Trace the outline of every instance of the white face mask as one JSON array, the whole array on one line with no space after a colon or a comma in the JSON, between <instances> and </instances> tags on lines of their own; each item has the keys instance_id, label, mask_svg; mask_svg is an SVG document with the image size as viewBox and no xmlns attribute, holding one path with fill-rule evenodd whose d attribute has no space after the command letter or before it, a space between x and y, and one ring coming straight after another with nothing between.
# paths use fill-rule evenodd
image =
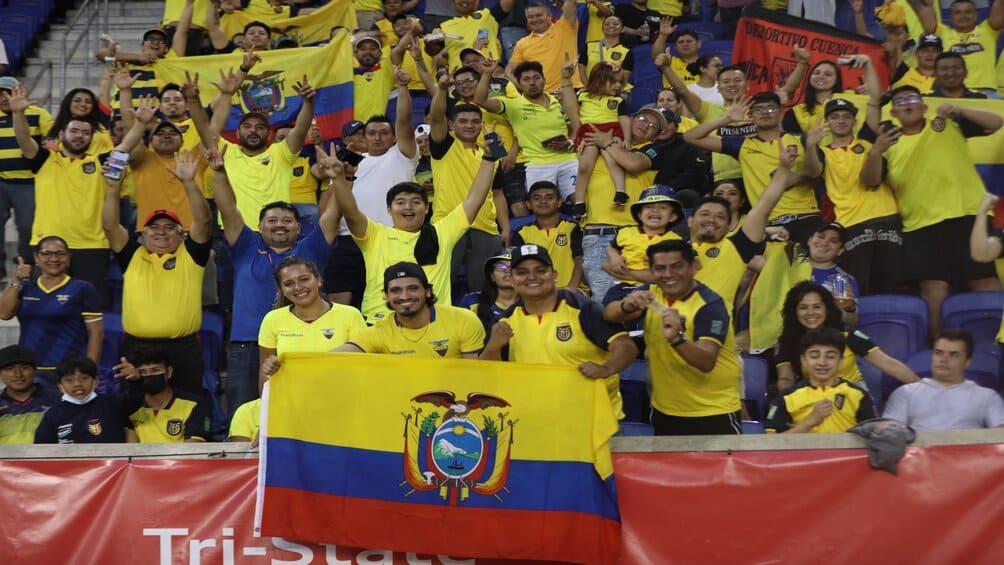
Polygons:
<instances>
[{"instance_id":1,"label":"white face mask","mask_svg":"<svg viewBox=\"0 0 1004 565\"><path fill-rule=\"evenodd\" d=\"M86 397L82 399L78 399L67 393L62 393L62 400L72 404L79 405L84 405L92 401L98 396L96 391L91 391Z\"/></svg>"}]
</instances>

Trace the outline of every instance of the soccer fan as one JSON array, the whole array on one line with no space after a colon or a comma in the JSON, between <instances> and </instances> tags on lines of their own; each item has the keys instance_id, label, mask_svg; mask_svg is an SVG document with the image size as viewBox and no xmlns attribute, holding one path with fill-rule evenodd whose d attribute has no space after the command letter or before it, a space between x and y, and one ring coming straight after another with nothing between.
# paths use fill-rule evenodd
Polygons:
<instances>
[{"instance_id":1,"label":"soccer fan","mask_svg":"<svg viewBox=\"0 0 1004 565\"><path fill-rule=\"evenodd\" d=\"M528 61L515 66L510 73L522 92L521 96L510 98L490 97L490 85L498 65L495 60L485 60L481 67L481 76L474 95L474 102L491 113L503 115L512 127L526 160L526 187L544 179L555 184L564 198L574 192L578 166L576 154L572 151L568 120L558 99L544 89L544 71L542 65L535 61ZM560 80L560 66L555 76Z\"/></svg>"},{"instance_id":2,"label":"soccer fan","mask_svg":"<svg viewBox=\"0 0 1004 565\"><path fill-rule=\"evenodd\" d=\"M32 253L30 247L31 233L35 207L35 177L28 161L21 153L17 143L13 126L14 113L11 109L9 102L13 89L20 84L14 77L0 77L0 224L5 226L13 209L17 238L17 253L24 261L30 262ZM53 124L53 117L44 109L33 105L23 111L28 124L28 133L37 144L41 144L44 137ZM6 278L5 230L0 230L0 279Z\"/></svg>"},{"instance_id":3,"label":"soccer fan","mask_svg":"<svg viewBox=\"0 0 1004 565\"><path fill-rule=\"evenodd\" d=\"M261 399L257 398L240 405L235 410L232 417L228 434L227 441L234 443L245 442L249 442L251 448L257 447L259 442L259 435L261 415Z\"/></svg>"},{"instance_id":4,"label":"soccer fan","mask_svg":"<svg viewBox=\"0 0 1004 565\"><path fill-rule=\"evenodd\" d=\"M429 357L477 359L484 343L485 332L479 319L471 310L437 303L437 297L423 267L413 262L400 262L389 266L383 273L383 291L387 304L393 315L387 316L371 326L353 334L348 343L334 350L346 352L380 353Z\"/></svg>"},{"instance_id":5,"label":"soccer fan","mask_svg":"<svg viewBox=\"0 0 1004 565\"><path fill-rule=\"evenodd\" d=\"M439 221L463 202L479 170L483 152L477 143L484 129L481 110L478 106L467 103L455 104L447 119L446 104L449 76L444 73L433 96L428 115L430 130L429 145L435 190L432 203L432 222ZM452 266L454 274L459 273L462 266L467 274L467 287L472 290L480 288L484 284L481 269L485 261L509 240L508 209L502 189L495 189L479 210L470 228L457 243L453 251Z\"/></svg>"},{"instance_id":6,"label":"soccer fan","mask_svg":"<svg viewBox=\"0 0 1004 565\"><path fill-rule=\"evenodd\" d=\"M992 263L996 259L1004 256L1004 230L996 229L988 236L989 232L987 222L988 213L995 208L999 202L998 196L987 193L984 196L974 221L970 237L970 256L975 261L987 263ZM1002 355L1004 352L1004 319L1003 318L996 340L1000 346Z\"/></svg>"},{"instance_id":7,"label":"soccer fan","mask_svg":"<svg viewBox=\"0 0 1004 565\"><path fill-rule=\"evenodd\" d=\"M811 280L825 287L832 293L837 304L843 310L842 318L847 327L854 327L857 323L857 304L860 291L856 279L849 273L837 265L837 258L843 253L846 234L844 227L834 223L821 224L810 237L807 243L807 253L805 259L811 267Z\"/></svg>"},{"instance_id":8,"label":"soccer fan","mask_svg":"<svg viewBox=\"0 0 1004 565\"><path fill-rule=\"evenodd\" d=\"M59 404L60 396L55 388L50 388L36 381L35 356L31 350L20 345L11 345L0 350L0 379L6 387L0 393L0 444L33 444L36 430L46 411Z\"/></svg>"},{"instance_id":9,"label":"soccer fan","mask_svg":"<svg viewBox=\"0 0 1004 565\"><path fill-rule=\"evenodd\" d=\"M681 128L683 119L678 113L668 109L659 108L666 120L666 125L655 138L651 147L654 151L654 155L650 155L650 160L657 169L653 184L670 187L676 192L677 197L686 208L692 208L698 198L710 189L710 159L707 153L684 141Z\"/></svg>"},{"instance_id":10,"label":"soccer fan","mask_svg":"<svg viewBox=\"0 0 1004 565\"><path fill-rule=\"evenodd\" d=\"M501 60L501 44L499 40L499 24L508 16L516 2L515 0L501 0L491 8L478 8L479 0L453 0L452 3L456 16L443 22L439 28L446 34L445 43L450 71L461 65L461 51L467 48L473 48L496 60Z\"/></svg>"},{"instance_id":11,"label":"soccer fan","mask_svg":"<svg viewBox=\"0 0 1004 565\"><path fill-rule=\"evenodd\" d=\"M512 256L507 252L489 258L485 263L483 268L485 282L480 292L469 294L461 300L460 306L470 308L478 317L486 331L490 331L491 326L498 317L517 301L517 296L512 281L510 260Z\"/></svg>"},{"instance_id":12,"label":"soccer fan","mask_svg":"<svg viewBox=\"0 0 1004 565\"><path fill-rule=\"evenodd\" d=\"M778 145L791 146L802 149L802 140L781 130L781 101L776 93L765 92L754 95L745 104L737 103L729 107L726 113L710 121L704 121L698 126L684 134L685 141L708 151L726 154L738 160L748 199L752 205L756 205L769 181L771 172L778 167ZM784 225L793 241L804 243L820 221L819 209L814 192L802 174L789 175L790 187L771 212L771 225ZM746 119L747 112L751 115L756 130L754 135L730 134L719 136L711 133ZM801 154L794 164L793 169L800 170L804 166Z\"/></svg>"},{"instance_id":13,"label":"soccer fan","mask_svg":"<svg viewBox=\"0 0 1004 565\"><path fill-rule=\"evenodd\" d=\"M35 444L104 443L133 443L138 441L128 416L136 409L131 400L126 400L124 396L97 393L98 378L96 365L94 361L85 357L67 357L61 361L56 369L59 390L62 394L60 402L45 413L35 433L34 440Z\"/></svg>"},{"instance_id":14,"label":"soccer fan","mask_svg":"<svg viewBox=\"0 0 1004 565\"><path fill-rule=\"evenodd\" d=\"M940 37L932 34L923 36L920 40L915 51L917 63L915 67L909 69L904 63L900 66L892 81L892 89L905 85L912 85L925 94L930 93L935 85L935 70L936 60L942 55L943 45ZM964 74L959 80L960 85L965 78Z\"/></svg>"},{"instance_id":15,"label":"soccer fan","mask_svg":"<svg viewBox=\"0 0 1004 565\"><path fill-rule=\"evenodd\" d=\"M42 272L37 279L32 280L32 267L20 260L12 281L8 282L0 298L0 319L8 320L16 315L20 326L19 344L40 353L37 377L53 388L56 383L56 365L65 357L86 355L94 362L100 362L103 334L103 326L101 304L96 291L91 283L70 277L67 273L71 260L71 254L65 241L58 236L48 236L39 241L34 259Z\"/></svg>"},{"instance_id":16,"label":"soccer fan","mask_svg":"<svg viewBox=\"0 0 1004 565\"><path fill-rule=\"evenodd\" d=\"M604 266L606 271L619 278L622 284L651 283L646 258L646 251L649 246L668 240L682 238L670 229L683 218L683 206L676 198L672 190L661 186L654 186L644 191L636 202L631 205L631 214L637 224L633 226L625 226L620 228L615 239L607 249L608 259Z\"/></svg>"},{"instance_id":17,"label":"soccer fan","mask_svg":"<svg viewBox=\"0 0 1004 565\"><path fill-rule=\"evenodd\" d=\"M694 277L702 265L696 251L686 241L672 240L650 246L647 250L648 264L653 283L640 290L617 287L608 294L604 313L607 320L620 323L642 319L646 347L652 374L652 421L656 435L741 434L740 382L741 368L728 309L721 297Z\"/></svg>"},{"instance_id":18,"label":"soccer fan","mask_svg":"<svg viewBox=\"0 0 1004 565\"><path fill-rule=\"evenodd\" d=\"M804 100L786 112L781 123L781 128L787 133L797 135L804 134L820 122L825 115L826 104L832 100L844 98L845 94L841 62L850 67L863 69L869 90L879 89L879 81L868 55L847 55L840 61L824 60L817 62L808 72L808 79L805 86ZM799 61L798 65L789 79L781 89L787 97L793 96L801 82L801 77L808 65L809 53L804 49L796 47L795 54Z\"/></svg>"},{"instance_id":19,"label":"soccer fan","mask_svg":"<svg viewBox=\"0 0 1004 565\"><path fill-rule=\"evenodd\" d=\"M1004 25L1004 1L994 0L987 18L981 22L977 22L977 8L974 0L954 0L950 7L951 26L936 22L934 0L921 0L911 3L923 25L925 34L937 34L945 44L947 52L958 53L964 57L970 70L966 83L967 88L979 91L995 98L999 97L996 93L997 83L995 67L996 48L997 40Z\"/></svg>"},{"instance_id":20,"label":"soccer fan","mask_svg":"<svg viewBox=\"0 0 1004 565\"><path fill-rule=\"evenodd\" d=\"M182 138L181 149L191 150L200 145L200 139L194 123L188 114L187 110L189 97L199 98L197 84L189 82L184 85L179 85L172 83L164 85L159 91L159 98L160 104L158 110L164 120L171 123L181 132ZM133 95L132 86L140 75L132 75L127 65L117 64L112 78L119 90L119 96L123 106L132 107ZM133 116L127 111L123 117L126 128L131 127Z\"/></svg>"},{"instance_id":21,"label":"soccer fan","mask_svg":"<svg viewBox=\"0 0 1004 565\"><path fill-rule=\"evenodd\" d=\"M391 216L393 225L389 227L375 221L360 209L353 184L342 175L334 174L333 183L338 206L347 222L348 227L365 260L366 281L361 310L371 324L388 314L388 305L381 298L381 276L389 265L403 261L414 262L422 265L444 303L450 304L451 259L454 247L475 220L490 190L495 162L490 149L484 149L481 164L463 202L437 221L427 224L425 220L428 213L428 195L422 187L412 182L399 182L386 191L386 210ZM407 88L399 89L399 96L407 96ZM333 166L336 171L344 165L337 161ZM402 78L400 85L408 82Z\"/></svg>"},{"instance_id":22,"label":"soccer fan","mask_svg":"<svg viewBox=\"0 0 1004 565\"><path fill-rule=\"evenodd\" d=\"M965 58L961 54L953 52L946 52L938 55L934 65L934 80L933 88L923 93L936 97L978 99L986 99L988 95L968 88L965 83L968 73Z\"/></svg>"},{"instance_id":23,"label":"soccer fan","mask_svg":"<svg viewBox=\"0 0 1004 565\"><path fill-rule=\"evenodd\" d=\"M327 351L339 347L357 335L367 327L358 310L350 306L329 302L321 293L321 276L315 264L308 259L294 255L287 255L277 267L274 276L279 298L274 309L267 314L262 321L257 340L260 353L261 373L258 387L263 386L266 378L275 372L279 356L291 351Z\"/></svg>"},{"instance_id":24,"label":"soccer fan","mask_svg":"<svg viewBox=\"0 0 1004 565\"><path fill-rule=\"evenodd\" d=\"M413 26L388 53L384 55L382 43L374 37L363 35L354 39L353 48L355 63L353 75L354 79L353 119L368 123L372 117L385 115L388 98L395 85L395 68L400 66L417 30ZM418 26L417 22L413 25Z\"/></svg>"},{"instance_id":25,"label":"soccer fan","mask_svg":"<svg viewBox=\"0 0 1004 565\"><path fill-rule=\"evenodd\" d=\"M899 217L896 199L885 180L863 177L865 163L871 150L882 153L897 140L900 134L892 129L876 134L866 124L855 134L857 107L846 99L834 99L826 103L825 126L811 129L806 137L806 171L809 176L822 176L828 197L834 206L835 219L842 229L843 252L840 258L841 265L857 282L860 292L865 295L894 292L898 283L902 260L902 223ZM868 104L879 104L878 88ZM831 141L827 144L821 143L823 135L828 133ZM874 185L866 184L865 178Z\"/></svg>"},{"instance_id":26,"label":"soccer fan","mask_svg":"<svg viewBox=\"0 0 1004 565\"><path fill-rule=\"evenodd\" d=\"M630 79L635 64L633 52L627 47L621 44L621 34L623 30L623 24L617 16L611 15L602 19L602 38L595 41L588 42L584 50L579 53L578 68L580 81L585 84L590 73L594 66L602 62L609 62L618 66L622 69L622 78L625 93L630 92L631 88Z\"/></svg>"},{"instance_id":27,"label":"soccer fan","mask_svg":"<svg viewBox=\"0 0 1004 565\"><path fill-rule=\"evenodd\" d=\"M526 244L534 244L545 248L554 263L557 274L556 284L558 288L578 289L583 281L583 234L578 224L560 216L559 212L562 202L557 186L548 181L539 181L529 187L527 198L528 206L534 217L534 221L523 226L512 236L512 247L519 247Z\"/></svg>"},{"instance_id":28,"label":"soccer fan","mask_svg":"<svg viewBox=\"0 0 1004 565\"><path fill-rule=\"evenodd\" d=\"M113 367L116 377L123 379L123 386L142 394L143 401L140 407L129 414L129 420L140 443L166 443L201 442L210 440L210 415L208 404L199 396L175 389L171 381L175 376L175 370L169 359L169 354L166 349L157 345L146 345L135 350Z\"/></svg>"},{"instance_id":29,"label":"soccer fan","mask_svg":"<svg viewBox=\"0 0 1004 565\"><path fill-rule=\"evenodd\" d=\"M576 366L585 378L604 379L615 417L624 418L619 387L619 373L628 367L638 353L638 349L622 328L605 321L600 306L578 293L556 288L557 274L546 248L533 244L527 244L513 249L511 257L512 278L519 300L505 312L491 330L490 336L480 359Z\"/></svg>"},{"instance_id":30,"label":"soccer fan","mask_svg":"<svg viewBox=\"0 0 1004 565\"><path fill-rule=\"evenodd\" d=\"M975 290L1000 290L993 266L975 263L966 252L966 245L983 193L981 180L976 171L965 138L994 134L1004 123L1004 119L996 112L943 104L938 107L934 118L926 119L927 106L916 88L905 86L891 91L892 117L899 121L903 135L883 154L873 147L863 168L871 177L862 179L866 186L876 186L883 169L887 170L887 180L895 192L904 232L904 263L902 281L919 281L920 290L929 307L929 335L934 336L940 328L941 305L953 286ZM869 105L866 121L872 131L880 131L880 109Z\"/></svg>"},{"instance_id":31,"label":"soccer fan","mask_svg":"<svg viewBox=\"0 0 1004 565\"><path fill-rule=\"evenodd\" d=\"M142 347L156 346L163 349L171 366L175 386L194 395L203 395L202 377L204 368L197 336L202 320L202 281L211 248L210 236L211 222L209 207L194 179L198 158L190 152L179 153L176 168L170 171L182 181L187 193L193 220L187 236L183 231L179 217L171 210L155 210L143 220L142 243L119 224L119 206L120 182L106 178L107 191L101 216L101 225L124 275L122 303L122 324L126 335L123 344L124 354L128 357Z\"/></svg>"},{"instance_id":32,"label":"soccer fan","mask_svg":"<svg viewBox=\"0 0 1004 565\"><path fill-rule=\"evenodd\" d=\"M808 331L800 340L801 361L806 370L806 380L781 392L768 412L766 428L768 432L785 433L838 433L845 432L858 423L875 417L876 413L870 396L867 391L841 378L840 362L844 348L844 336L836 329L827 328Z\"/></svg>"},{"instance_id":33,"label":"soccer fan","mask_svg":"<svg viewBox=\"0 0 1004 565\"><path fill-rule=\"evenodd\" d=\"M150 28L143 33L140 51L136 52L119 51L117 42L104 38L105 47L98 49L95 55L99 63L113 63L121 61L129 64L130 69L138 75L138 79L132 86L133 93L136 97L149 96L157 96L160 86L157 80L153 64L159 59L177 57L179 53L184 53L184 38L177 34L173 43L162 28ZM113 107L119 107L119 96L116 92L113 97Z\"/></svg>"},{"instance_id":34,"label":"soccer fan","mask_svg":"<svg viewBox=\"0 0 1004 565\"><path fill-rule=\"evenodd\" d=\"M260 363L258 337L262 320L276 301L275 270L286 258L295 255L319 265L327 259L335 241L340 216L332 194L326 192L322 197L318 227L301 239L302 219L294 206L284 202L268 203L260 212L257 233L246 225L236 206L236 200L227 178L222 156L215 151L210 153L209 165L214 171L215 200L223 223L223 235L228 245L234 268L234 297L226 389L228 403L235 408L255 398L258 393L258 380ZM322 160L328 156L319 145L317 151ZM317 167L318 172L327 171L322 164Z\"/></svg>"},{"instance_id":35,"label":"soccer fan","mask_svg":"<svg viewBox=\"0 0 1004 565\"><path fill-rule=\"evenodd\" d=\"M931 377L918 382L902 386L893 391L884 409L883 417L898 420L918 430L934 430L1004 427L1004 401L997 391L979 385L966 379L965 371L971 361L973 350L973 336L966 331L943 330L936 336L932 350Z\"/></svg>"},{"instance_id":36,"label":"soccer fan","mask_svg":"<svg viewBox=\"0 0 1004 565\"><path fill-rule=\"evenodd\" d=\"M903 383L916 382L920 378L902 362L888 355L865 334L859 330L848 332L841 316L841 311L829 289L811 281L803 281L793 286L786 296L782 308L782 329L774 355L778 379L778 390L784 390L806 376L801 365L800 348L801 339L807 332L822 328L832 328L844 333L845 347L842 351L839 374L844 380L863 386L861 373L857 363L858 357L865 360Z\"/></svg>"},{"instance_id":37,"label":"soccer fan","mask_svg":"<svg viewBox=\"0 0 1004 565\"><path fill-rule=\"evenodd\" d=\"M18 85L13 87L9 101L17 143L36 179L35 201L35 215L32 231L32 245L37 245L43 237L58 234L65 240L78 259L73 266L71 275L91 283L98 291L99 297L104 296L104 283L108 265L108 241L100 229L100 221L104 180L101 169L109 154L90 153L93 127L89 121L73 120L59 133L61 149L52 151L41 146L32 136L26 112L34 103L27 98L25 87ZM137 110L138 120L115 150L139 152L137 143L144 133L143 123L153 117L155 99L141 99Z\"/></svg>"},{"instance_id":38,"label":"soccer fan","mask_svg":"<svg viewBox=\"0 0 1004 565\"><path fill-rule=\"evenodd\" d=\"M47 137L57 139L60 131L65 130L71 121L84 121L90 123L92 127L92 138L90 150L95 153L105 153L111 150L114 146L109 133L107 116L101 110L97 97L91 90L84 88L74 88L63 97L53 123L48 131Z\"/></svg>"},{"instance_id":39,"label":"soccer fan","mask_svg":"<svg viewBox=\"0 0 1004 565\"><path fill-rule=\"evenodd\" d=\"M661 54L670 53L667 44L671 41L678 55L671 55L670 65L674 72L689 86L697 83L700 79L700 72L691 72L690 65L698 62L701 45L700 37L695 30L687 29L677 31L677 26L673 24L673 17L662 17L659 22L659 32L652 44L652 54L653 60ZM663 87L671 86L666 76L663 76Z\"/></svg>"},{"instance_id":40,"label":"soccer fan","mask_svg":"<svg viewBox=\"0 0 1004 565\"><path fill-rule=\"evenodd\" d=\"M576 0L563 0L561 7L561 17L552 23L549 5L538 0L533 0L527 3L525 10L529 32L527 36L518 41L506 67L506 74L521 86L526 96L526 88L520 81L520 75L517 71L523 63L536 62L541 67L539 72L543 80L541 92L548 93L558 93L561 87L561 67L568 61L578 61L577 41L578 27ZM576 72L571 78L572 86L577 89L583 88L583 84ZM510 115L510 123L515 123Z\"/></svg>"},{"instance_id":41,"label":"soccer fan","mask_svg":"<svg viewBox=\"0 0 1004 565\"><path fill-rule=\"evenodd\" d=\"M367 147L365 131L367 125L363 122L358 120L353 120L348 122L342 127L341 140L347 149L358 154L362 154L367 152Z\"/></svg>"}]
</instances>

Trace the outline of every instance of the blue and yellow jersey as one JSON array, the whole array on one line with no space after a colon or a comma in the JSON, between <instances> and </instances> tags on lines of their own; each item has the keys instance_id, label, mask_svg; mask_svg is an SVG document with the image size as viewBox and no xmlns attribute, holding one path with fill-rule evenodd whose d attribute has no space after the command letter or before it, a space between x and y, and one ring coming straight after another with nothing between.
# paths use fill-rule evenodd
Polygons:
<instances>
[{"instance_id":1,"label":"blue and yellow jersey","mask_svg":"<svg viewBox=\"0 0 1004 565\"><path fill-rule=\"evenodd\" d=\"M20 329L19 343L33 350L36 354L37 369L53 371L58 363L68 356L85 356L88 336L84 318L102 315L101 302L93 285L89 282L67 276L52 288L47 288L38 280L25 281L21 294L21 302L17 312Z\"/></svg>"},{"instance_id":2,"label":"blue and yellow jersey","mask_svg":"<svg viewBox=\"0 0 1004 565\"><path fill-rule=\"evenodd\" d=\"M13 130L12 114L7 114L0 111L0 179L7 181L18 181L27 183L31 181L34 175L29 163L23 156L15 137ZM29 132L34 140L41 146L43 139L54 124L54 119L46 110L33 106L24 111L29 125Z\"/></svg>"},{"instance_id":3,"label":"blue and yellow jersey","mask_svg":"<svg viewBox=\"0 0 1004 565\"><path fill-rule=\"evenodd\" d=\"M748 199L752 207L756 205L765 189L770 182L772 173L778 166L778 142L787 146L794 145L799 148L799 155L793 166L793 170L800 173L804 168L804 145L800 138L786 133L778 140L766 141L755 135L751 136L729 135L721 138L722 152L738 160L740 165ZM814 191L808 183L802 183L787 189L771 213L770 218L774 219L787 214L811 214L820 212Z\"/></svg>"},{"instance_id":4,"label":"blue and yellow jersey","mask_svg":"<svg viewBox=\"0 0 1004 565\"><path fill-rule=\"evenodd\" d=\"M485 331L479 319L472 310L440 304L430 306L431 322L421 329L411 329L400 325L396 315L386 317L375 324L354 334L349 342L367 353L385 353L397 355L415 355L425 357L461 358L465 354L479 353L482 349L485 338Z\"/></svg>"},{"instance_id":5,"label":"blue and yellow jersey","mask_svg":"<svg viewBox=\"0 0 1004 565\"><path fill-rule=\"evenodd\" d=\"M519 247L525 244L535 244L547 249L558 277L556 283L559 288L567 287L574 271L576 258L583 256L582 241L583 234L579 226L573 222L561 219L555 227L546 229L538 227L534 222L520 228L512 237L511 243L513 247Z\"/></svg>"},{"instance_id":6,"label":"blue and yellow jersey","mask_svg":"<svg viewBox=\"0 0 1004 565\"><path fill-rule=\"evenodd\" d=\"M193 395L178 391L173 391L173 397L163 409L155 410L144 405L129 415L129 419L137 434L141 443L180 443L190 439L205 441L210 440L210 412L204 402Z\"/></svg>"},{"instance_id":7,"label":"blue and yellow jersey","mask_svg":"<svg viewBox=\"0 0 1004 565\"><path fill-rule=\"evenodd\" d=\"M30 397L23 401L18 401L9 396L7 390L0 392L0 444L30 444L34 442L36 430L41 422L46 411L59 404L61 400L60 395L56 390L45 387L41 384L36 382L36 388Z\"/></svg>"},{"instance_id":8,"label":"blue and yellow jersey","mask_svg":"<svg viewBox=\"0 0 1004 565\"><path fill-rule=\"evenodd\" d=\"M843 433L858 423L876 417L875 411L870 395L858 386L839 378L834 386L814 387L808 381L804 381L782 392L768 411L766 431L781 433L805 420L818 402L828 398L833 404L833 411L822 422L810 430L811 433Z\"/></svg>"},{"instance_id":9,"label":"blue and yellow jersey","mask_svg":"<svg viewBox=\"0 0 1004 565\"><path fill-rule=\"evenodd\" d=\"M704 284L721 297L731 314L736 295L750 260L755 256L764 252L764 243L752 243L741 229L737 228L736 232L715 243L700 241L692 242L701 262L701 269L695 274L695 279Z\"/></svg>"}]
</instances>

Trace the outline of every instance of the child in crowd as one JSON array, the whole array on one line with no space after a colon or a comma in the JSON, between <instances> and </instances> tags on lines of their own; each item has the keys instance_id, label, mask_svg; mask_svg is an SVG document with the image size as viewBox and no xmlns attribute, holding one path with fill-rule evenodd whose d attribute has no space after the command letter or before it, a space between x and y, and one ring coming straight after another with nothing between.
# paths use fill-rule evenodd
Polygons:
<instances>
[{"instance_id":1,"label":"child in crowd","mask_svg":"<svg viewBox=\"0 0 1004 565\"><path fill-rule=\"evenodd\" d=\"M582 243L583 235L579 225L558 215L562 202L559 190L555 184L549 181L538 181L530 186L527 193L527 204L534 217L534 221L522 227L513 234L511 245L516 248L526 244L534 244L546 248L557 272L556 285L560 288L577 289L583 281L583 252Z\"/></svg>"},{"instance_id":2,"label":"child in crowd","mask_svg":"<svg viewBox=\"0 0 1004 565\"><path fill-rule=\"evenodd\" d=\"M638 201L631 205L631 213L638 225L624 227L619 230L615 239L608 248L608 259L604 264L605 270L625 283L648 283L652 281L646 258L646 250L651 245L668 239L683 239L670 229L683 218L683 208L671 189L657 185L643 191Z\"/></svg>"},{"instance_id":3,"label":"child in crowd","mask_svg":"<svg viewBox=\"0 0 1004 565\"><path fill-rule=\"evenodd\" d=\"M630 119L627 106L621 95L623 84L623 72L621 68L609 62L601 62L594 67L590 73L584 90L578 94L578 114L580 124L575 135L575 145L579 151L579 163L574 200L573 215L580 217L586 214L586 192L598 158L601 154L600 148L582 143L585 134L597 131L613 131L614 142L622 142L627 149L631 146L631 138ZM622 207L628 203L628 196L625 190L625 171L614 159L604 152L602 155L616 190L613 203Z\"/></svg>"}]
</instances>

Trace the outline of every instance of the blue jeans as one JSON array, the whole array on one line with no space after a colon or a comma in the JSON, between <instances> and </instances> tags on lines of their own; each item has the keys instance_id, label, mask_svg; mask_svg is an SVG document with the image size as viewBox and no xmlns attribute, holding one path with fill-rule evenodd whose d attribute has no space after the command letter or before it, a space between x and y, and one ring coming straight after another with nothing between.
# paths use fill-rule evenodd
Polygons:
<instances>
[{"instance_id":1,"label":"blue jeans","mask_svg":"<svg viewBox=\"0 0 1004 565\"><path fill-rule=\"evenodd\" d=\"M607 258L607 248L616 238L615 228L610 227L613 233L600 235L584 235L582 243L583 251L583 270L586 281L590 288L593 300L602 304L603 299L609 289L619 282L602 268L602 264Z\"/></svg>"},{"instance_id":2,"label":"blue jeans","mask_svg":"<svg viewBox=\"0 0 1004 565\"><path fill-rule=\"evenodd\" d=\"M231 342L227 368L227 374L225 386L229 414L231 418L238 407L243 404L259 397L259 390L258 386L260 362L258 344L251 342Z\"/></svg>"},{"instance_id":3,"label":"blue jeans","mask_svg":"<svg viewBox=\"0 0 1004 565\"><path fill-rule=\"evenodd\" d=\"M18 254L27 262L32 262L33 256L29 245L35 209L34 180L26 183L14 183L0 178L0 268L5 268L6 259L4 233L3 227L9 218L11 209L13 209L16 229L18 234L18 243L17 248Z\"/></svg>"},{"instance_id":4,"label":"blue jeans","mask_svg":"<svg viewBox=\"0 0 1004 565\"><path fill-rule=\"evenodd\" d=\"M511 57L516 44L520 39L526 36L528 32L525 28L509 26L500 28L499 35L506 62Z\"/></svg>"}]
</instances>

